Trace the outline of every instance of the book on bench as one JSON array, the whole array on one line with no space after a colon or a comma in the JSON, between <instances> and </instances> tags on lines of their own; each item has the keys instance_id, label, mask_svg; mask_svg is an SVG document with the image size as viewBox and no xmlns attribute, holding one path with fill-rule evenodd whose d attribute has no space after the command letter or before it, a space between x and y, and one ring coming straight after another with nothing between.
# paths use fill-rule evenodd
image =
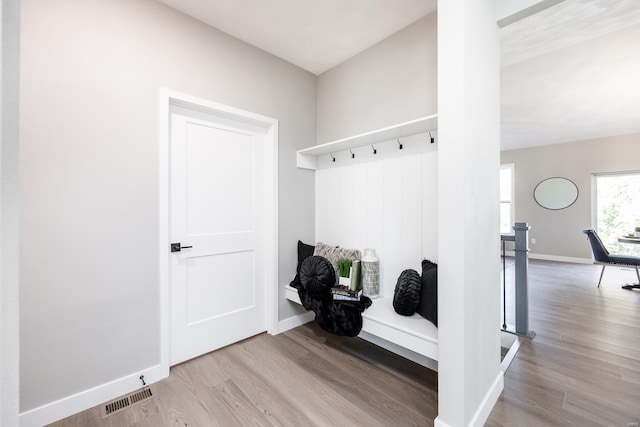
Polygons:
<instances>
[{"instance_id":1,"label":"book on bench","mask_svg":"<svg viewBox=\"0 0 640 427\"><path fill-rule=\"evenodd\" d=\"M344 287L338 287L340 286L331 288L331 292L333 300L350 301L359 301L362 294L362 290L352 290L348 288Z\"/></svg>"}]
</instances>

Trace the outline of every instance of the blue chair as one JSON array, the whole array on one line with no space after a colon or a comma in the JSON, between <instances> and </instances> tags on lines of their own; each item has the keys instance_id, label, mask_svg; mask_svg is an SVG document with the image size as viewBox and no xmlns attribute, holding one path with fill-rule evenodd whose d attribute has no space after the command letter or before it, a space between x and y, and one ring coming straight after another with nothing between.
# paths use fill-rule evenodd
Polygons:
<instances>
[{"instance_id":1,"label":"blue chair","mask_svg":"<svg viewBox=\"0 0 640 427\"><path fill-rule=\"evenodd\" d=\"M598 285L599 288L603 275L604 271L607 265L611 265L631 267L635 268L639 284L633 285L626 285L622 287L626 289L640 288L640 273L638 269L640 265L640 257L635 256L615 255L610 254L593 228L582 230L587 236L591 245L595 263L602 265L602 268Z\"/></svg>"}]
</instances>

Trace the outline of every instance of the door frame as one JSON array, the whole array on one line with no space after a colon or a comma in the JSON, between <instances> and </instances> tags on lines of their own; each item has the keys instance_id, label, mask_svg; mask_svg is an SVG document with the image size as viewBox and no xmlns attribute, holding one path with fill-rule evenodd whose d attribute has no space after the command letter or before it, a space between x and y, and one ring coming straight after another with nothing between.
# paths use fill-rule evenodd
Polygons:
<instances>
[{"instance_id":1,"label":"door frame","mask_svg":"<svg viewBox=\"0 0 640 427\"><path fill-rule=\"evenodd\" d=\"M170 245L170 199L169 195L170 165L170 106L176 105L207 113L219 117L236 120L265 129L264 170L264 187L265 245L266 275L264 279L265 287L265 301L267 333L272 334L278 333L278 297L277 293L278 273L278 120L268 117L164 88L159 88L159 246L160 322L160 344L161 358L160 363L165 376L169 376L170 360L170 265L169 261Z\"/></svg>"}]
</instances>

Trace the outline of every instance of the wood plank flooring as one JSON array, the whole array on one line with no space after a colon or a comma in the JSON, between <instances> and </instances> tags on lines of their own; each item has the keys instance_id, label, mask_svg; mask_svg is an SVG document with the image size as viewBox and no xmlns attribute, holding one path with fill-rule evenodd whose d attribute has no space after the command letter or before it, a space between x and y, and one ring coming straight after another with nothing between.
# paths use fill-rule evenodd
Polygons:
<instances>
[{"instance_id":1,"label":"wood plank flooring","mask_svg":"<svg viewBox=\"0 0 640 427\"><path fill-rule=\"evenodd\" d=\"M640 292L620 289L620 285L635 279L634 270L608 267L605 273L601 287L596 287L601 266L530 261L530 328L538 334L533 340L524 340L516 356L505 375L505 388L486 425L491 426L638 426L640 422Z\"/></svg>"},{"instance_id":2,"label":"wood plank flooring","mask_svg":"<svg viewBox=\"0 0 640 427\"><path fill-rule=\"evenodd\" d=\"M172 368L170 377L154 385L155 398L102 420L97 407L52 424L57 427L80 426L138 427L147 426L327 426L431 426L437 413L437 374L360 339L339 338L326 334L312 323L276 336L262 334ZM524 340L505 376L505 389L489 418L486 426L611 426L636 427L640 422L640 292L619 289L621 284L634 279L635 271L608 267L601 288L596 288L600 266L530 261L530 326L537 334L534 340Z\"/></svg>"},{"instance_id":3,"label":"wood plank flooring","mask_svg":"<svg viewBox=\"0 0 640 427\"><path fill-rule=\"evenodd\" d=\"M340 338L327 334L312 323L276 336L262 334L171 368L170 377L154 385L156 398L101 420L98 407L51 424L58 427L77 426L150 426L307 426L350 425L387 426L393 425L414 426L431 426L437 409L437 374L359 339Z\"/></svg>"}]
</instances>

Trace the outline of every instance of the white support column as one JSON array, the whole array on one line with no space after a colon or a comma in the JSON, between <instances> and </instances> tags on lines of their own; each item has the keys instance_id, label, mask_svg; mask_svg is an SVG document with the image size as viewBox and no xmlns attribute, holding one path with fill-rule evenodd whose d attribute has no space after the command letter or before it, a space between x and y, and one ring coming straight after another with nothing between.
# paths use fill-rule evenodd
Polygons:
<instances>
[{"instance_id":1,"label":"white support column","mask_svg":"<svg viewBox=\"0 0 640 427\"><path fill-rule=\"evenodd\" d=\"M18 426L19 402L19 321L18 308L19 304L18 257L18 132L19 112L18 108L19 80L19 14L20 4L19 0L3 0L0 4L0 43L1 47L0 62L0 243L0 419L0 425L10 427Z\"/></svg>"},{"instance_id":2,"label":"white support column","mask_svg":"<svg viewBox=\"0 0 640 427\"><path fill-rule=\"evenodd\" d=\"M438 415L435 426L480 426L484 424L503 387L499 350L500 300L499 165L500 113L500 69L498 28L495 17L495 0L447 0L438 2L438 42L439 186L439 290L439 370Z\"/></svg>"}]
</instances>

